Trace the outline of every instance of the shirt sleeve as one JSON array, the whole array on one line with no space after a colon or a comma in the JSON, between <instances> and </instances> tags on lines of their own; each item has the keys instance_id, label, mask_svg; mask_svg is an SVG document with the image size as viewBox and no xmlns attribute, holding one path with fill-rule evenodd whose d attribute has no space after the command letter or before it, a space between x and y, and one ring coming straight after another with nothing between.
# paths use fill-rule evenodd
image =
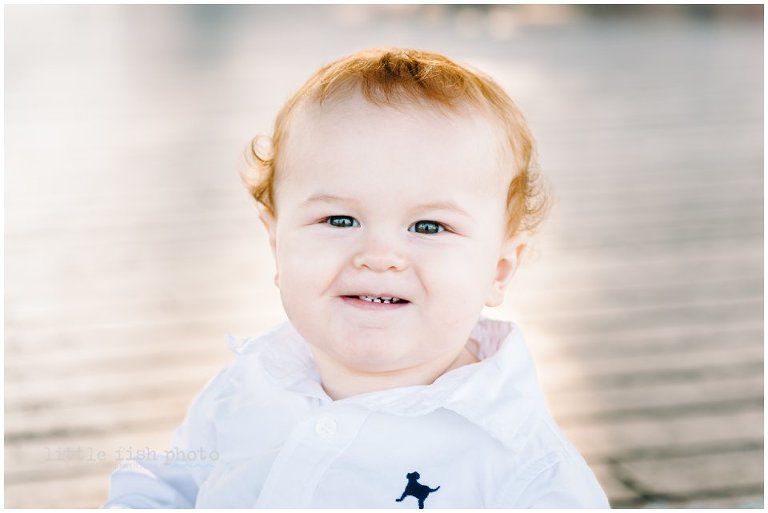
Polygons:
<instances>
[{"instance_id":1,"label":"shirt sleeve","mask_svg":"<svg viewBox=\"0 0 768 513\"><path fill-rule=\"evenodd\" d=\"M582 458L568 454L556 453L533 465L522 475L515 478L501 493L498 508L546 508L550 509L577 508L611 508L605 494L594 475Z\"/></svg>"},{"instance_id":2,"label":"shirt sleeve","mask_svg":"<svg viewBox=\"0 0 768 513\"><path fill-rule=\"evenodd\" d=\"M220 390L227 382L229 368L225 368L209 381L192 403L182 424L175 430L169 451L146 452L142 458L135 458L121 462L111 475L108 499L101 508L194 508L199 487L213 468L217 456L215 434L213 427L213 407Z\"/></svg>"}]
</instances>

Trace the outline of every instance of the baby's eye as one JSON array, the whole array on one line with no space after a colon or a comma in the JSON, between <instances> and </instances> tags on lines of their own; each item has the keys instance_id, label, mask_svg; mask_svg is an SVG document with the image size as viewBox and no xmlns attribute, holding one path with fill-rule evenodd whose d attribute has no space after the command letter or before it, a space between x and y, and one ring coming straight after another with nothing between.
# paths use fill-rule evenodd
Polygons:
<instances>
[{"instance_id":1,"label":"baby's eye","mask_svg":"<svg viewBox=\"0 0 768 513\"><path fill-rule=\"evenodd\" d=\"M416 232L420 233L429 234L435 234L444 231L445 228L439 223L432 221L418 221L413 226Z\"/></svg>"},{"instance_id":2,"label":"baby's eye","mask_svg":"<svg viewBox=\"0 0 768 513\"><path fill-rule=\"evenodd\" d=\"M347 216L328 216L323 222L330 225L334 227L343 228L352 227L357 222L354 218Z\"/></svg>"}]
</instances>

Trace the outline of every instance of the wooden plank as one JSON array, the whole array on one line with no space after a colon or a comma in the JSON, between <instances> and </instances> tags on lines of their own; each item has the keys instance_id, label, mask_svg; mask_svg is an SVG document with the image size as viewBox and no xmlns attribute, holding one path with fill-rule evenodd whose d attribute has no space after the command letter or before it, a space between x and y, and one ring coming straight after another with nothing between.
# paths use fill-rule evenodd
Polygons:
<instances>
[{"instance_id":1,"label":"wooden plank","mask_svg":"<svg viewBox=\"0 0 768 513\"><path fill-rule=\"evenodd\" d=\"M7 368L13 368L15 360L23 366L26 361L31 367L38 361L40 366L47 366L40 359L41 354L49 355L53 360L60 356L64 363L75 363L79 361L91 365L101 365L104 359L113 359L129 355L132 359L154 354L167 358L170 353L182 357L188 349L190 354L206 351L223 357L229 353L226 336L249 337L248 333L262 334L284 321L285 315L281 312L270 312L266 305L251 317L232 317L219 320L207 318L189 318L171 322L110 324L77 326L57 331L53 329L29 330L6 330L6 354L13 355L13 361L6 361Z\"/></svg>"},{"instance_id":2,"label":"wooden plank","mask_svg":"<svg viewBox=\"0 0 768 513\"><path fill-rule=\"evenodd\" d=\"M526 325L537 329L556 325L558 330L577 333L600 332L606 333L637 329L650 324L661 326L685 325L705 322L717 318L719 323L736 323L753 320L760 317L763 306L761 299L740 299L735 300L694 305L685 304L670 306L665 308L647 307L628 309L606 307L599 311L592 311L542 314L538 316L528 315L526 319Z\"/></svg>"},{"instance_id":3,"label":"wooden plank","mask_svg":"<svg viewBox=\"0 0 768 513\"><path fill-rule=\"evenodd\" d=\"M12 466L7 465L5 477L6 486L28 482L41 482L69 478L73 476L98 476L106 484L109 480L109 476L119 463L135 457L141 453L148 454L153 450L160 457L164 457L170 446L173 431L181 420L167 418L159 420L152 425L145 425L116 429L109 432L83 434L66 438L53 437L41 439L32 439L6 444L6 462L13 462Z\"/></svg>"},{"instance_id":4,"label":"wooden plank","mask_svg":"<svg viewBox=\"0 0 768 513\"><path fill-rule=\"evenodd\" d=\"M763 489L764 467L764 458L762 449L752 451L697 455L688 457L677 457L616 463L614 473L618 472L624 481L632 481L639 489L647 490L661 499L691 500L696 497L724 497L759 493Z\"/></svg>"},{"instance_id":5,"label":"wooden plank","mask_svg":"<svg viewBox=\"0 0 768 513\"><path fill-rule=\"evenodd\" d=\"M84 355L57 363L51 360L35 362L34 357L27 358L26 362L20 358L15 365L7 365L5 369L6 380L11 383L27 383L34 380L41 372L53 380L87 373L92 377L107 375L117 376L123 372L134 373L142 369L162 368L169 369L197 366L213 359L222 363L230 359L227 348L222 344L209 344L187 340L189 346L180 351L178 339L167 347L158 349L147 344L140 345L141 353L136 347L132 353L128 347L120 351L101 351L90 357Z\"/></svg>"},{"instance_id":6,"label":"wooden plank","mask_svg":"<svg viewBox=\"0 0 768 513\"><path fill-rule=\"evenodd\" d=\"M711 346L731 346L754 345L762 340L763 324L758 318L751 322L714 326L703 324L686 326L658 327L650 327L606 335L594 334L573 335L566 333L553 333L548 336L536 338L531 344L538 361L546 361L550 354L564 354L577 359L598 359L604 356L614 356L619 353L627 355L641 355L647 353L671 353Z\"/></svg>"},{"instance_id":7,"label":"wooden plank","mask_svg":"<svg viewBox=\"0 0 768 513\"><path fill-rule=\"evenodd\" d=\"M5 413L5 434L7 442L36 438L55 438L64 439L76 433L101 433L120 430L125 426L166 424L170 422L181 422L193 397L198 391L191 392L187 390L182 394L178 392L157 397L137 397L97 405L91 404L67 406L60 406L50 409L20 410Z\"/></svg>"},{"instance_id":8,"label":"wooden plank","mask_svg":"<svg viewBox=\"0 0 768 513\"><path fill-rule=\"evenodd\" d=\"M9 509L24 508L46 509L63 508L89 509L98 508L107 500L109 482L103 475L88 476L70 475L72 476L59 479L6 484L4 506ZM42 489L46 493L41 493Z\"/></svg>"},{"instance_id":9,"label":"wooden plank","mask_svg":"<svg viewBox=\"0 0 768 513\"><path fill-rule=\"evenodd\" d=\"M715 410L730 402L734 402L743 409L754 409L754 403L742 404L744 399L757 400L757 405L762 400L763 376L759 374L750 376L738 375L716 379L701 379L670 383L642 383L619 388L606 388L594 386L579 386L580 382L567 387L546 387L545 394L559 424L569 424L606 421L615 421L632 416L653 418L689 415L693 412L710 411Z\"/></svg>"},{"instance_id":10,"label":"wooden plank","mask_svg":"<svg viewBox=\"0 0 768 513\"><path fill-rule=\"evenodd\" d=\"M622 422L611 423L610 429L599 423L563 425L562 429L566 435L590 462L606 461L610 458L628 459L626 455L644 450L659 453L687 447L712 447L732 442L752 445L762 443L763 421L763 411L754 409L723 414L700 413L695 415L666 418L662 420L654 418L629 418Z\"/></svg>"},{"instance_id":11,"label":"wooden plank","mask_svg":"<svg viewBox=\"0 0 768 513\"><path fill-rule=\"evenodd\" d=\"M745 490L745 493L738 494L738 490L730 490L737 495L730 494L726 496L709 496L705 494L687 498L683 500L673 500L657 498L650 498L626 501L620 500L615 501L614 508L633 508L642 507L652 509L659 509L684 508L692 510L712 509L764 509L763 490Z\"/></svg>"},{"instance_id":12,"label":"wooden plank","mask_svg":"<svg viewBox=\"0 0 768 513\"><path fill-rule=\"evenodd\" d=\"M573 379L585 378L599 379L599 376L628 376L632 374L645 374L657 372L662 374L691 371L713 367L739 366L745 364L762 363L763 347L759 344L732 347L726 346L714 346L691 350L684 350L677 354L673 352L661 354L621 355L620 353L596 359L587 358L575 364L573 359L564 358L558 359L550 359L540 365L539 373L545 382L566 384Z\"/></svg>"},{"instance_id":13,"label":"wooden plank","mask_svg":"<svg viewBox=\"0 0 768 513\"><path fill-rule=\"evenodd\" d=\"M613 469L607 463L596 463L589 466L609 499L612 507L616 508L615 504L635 504L643 502L643 498L635 491L628 487L615 477Z\"/></svg>"},{"instance_id":14,"label":"wooden plank","mask_svg":"<svg viewBox=\"0 0 768 513\"><path fill-rule=\"evenodd\" d=\"M34 382L6 386L6 395L17 411L22 404L34 404L38 408L51 404L78 404L90 400L103 402L105 398L115 402L124 397L135 397L180 387L186 390L198 390L213 376L224 367L224 361L218 361L210 358L195 365L168 368L158 367L148 371L141 369L127 371L98 379L87 374L81 374L55 380ZM6 436L21 436L24 432L34 433L34 426L29 426L23 432L16 434L6 430Z\"/></svg>"},{"instance_id":15,"label":"wooden plank","mask_svg":"<svg viewBox=\"0 0 768 513\"><path fill-rule=\"evenodd\" d=\"M584 237L579 237L574 233L561 236L544 238L550 250L565 252L588 249L603 249L607 251L615 250L629 252L649 247L673 251L681 247L692 248L698 247L704 241L715 242L722 245L737 246L744 244L752 245L760 242L762 234L762 223L755 221L746 226L740 225L721 227L721 231L714 233L708 232L706 226L699 227L689 230L680 230L673 233L656 232L649 234L643 232L642 237L620 230L610 234L597 234Z\"/></svg>"}]
</instances>

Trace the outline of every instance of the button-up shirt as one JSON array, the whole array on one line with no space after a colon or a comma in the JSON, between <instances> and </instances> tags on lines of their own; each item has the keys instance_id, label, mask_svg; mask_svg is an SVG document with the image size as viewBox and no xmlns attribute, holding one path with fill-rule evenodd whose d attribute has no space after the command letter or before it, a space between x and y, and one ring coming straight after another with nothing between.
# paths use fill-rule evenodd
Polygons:
<instances>
[{"instance_id":1,"label":"button-up shirt","mask_svg":"<svg viewBox=\"0 0 768 513\"><path fill-rule=\"evenodd\" d=\"M288 320L257 339L228 337L236 359L208 383L193 402L168 451L121 463L112 475L109 498L103 507L334 508L591 508L608 507L606 496L585 461L559 430L548 411L522 331L513 323L481 317L470 335L477 343L477 362L448 371L429 385L408 386L358 395L334 401L325 393L308 344Z\"/></svg>"}]
</instances>

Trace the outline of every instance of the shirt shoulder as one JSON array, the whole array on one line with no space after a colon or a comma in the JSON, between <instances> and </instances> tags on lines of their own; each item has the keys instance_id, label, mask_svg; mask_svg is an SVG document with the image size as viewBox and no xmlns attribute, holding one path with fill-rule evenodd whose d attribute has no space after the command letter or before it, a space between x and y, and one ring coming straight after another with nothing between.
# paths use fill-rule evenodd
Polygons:
<instances>
[{"instance_id":1,"label":"shirt shoulder","mask_svg":"<svg viewBox=\"0 0 768 513\"><path fill-rule=\"evenodd\" d=\"M539 419L518 456L525 462L517 473L510 476L500 489L497 502L493 507L502 508L610 508L607 497L592 471L584 459L564 436L551 418L544 417Z\"/></svg>"},{"instance_id":2,"label":"shirt shoulder","mask_svg":"<svg viewBox=\"0 0 768 513\"><path fill-rule=\"evenodd\" d=\"M520 327L513 323L485 318L473 329L473 337L480 341L481 355L485 363L455 395L449 405L503 444L507 453L508 467L507 477L500 483L497 502L493 507L503 508L552 507L608 507L607 499L587 463L558 427L551 414L537 376L535 363Z\"/></svg>"},{"instance_id":3,"label":"shirt shoulder","mask_svg":"<svg viewBox=\"0 0 768 513\"><path fill-rule=\"evenodd\" d=\"M281 324L256 337L237 337L230 335L226 335L226 342L234 358L207 382L200 392L196 395L188 412L188 420L194 423L202 421L213 422L221 404L230 400L235 400L250 395L261 387L252 383L265 374L263 371L265 367L264 356L274 345L279 344L285 333L286 329L285 324Z\"/></svg>"}]
</instances>

